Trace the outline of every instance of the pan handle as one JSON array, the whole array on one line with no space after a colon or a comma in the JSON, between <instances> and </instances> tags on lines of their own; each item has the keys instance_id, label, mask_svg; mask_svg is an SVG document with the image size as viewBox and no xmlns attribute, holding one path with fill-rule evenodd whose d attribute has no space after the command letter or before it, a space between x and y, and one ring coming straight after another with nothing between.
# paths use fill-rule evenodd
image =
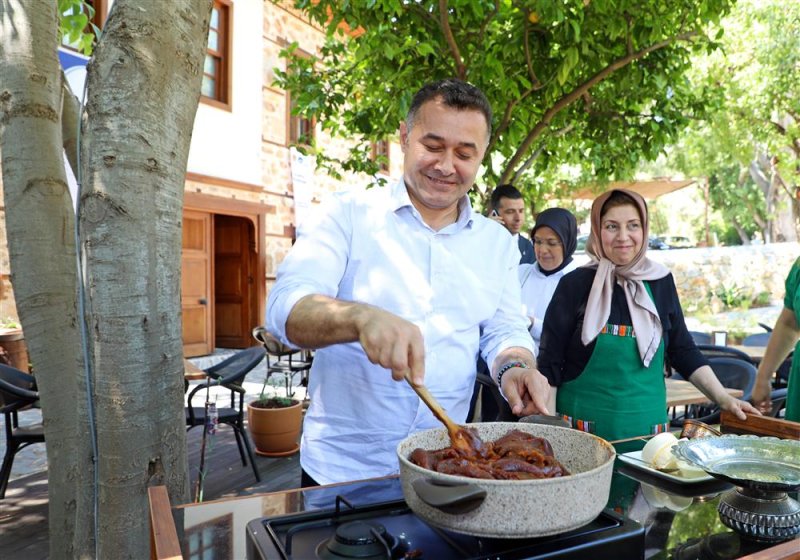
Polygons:
<instances>
[{"instance_id":1,"label":"pan handle","mask_svg":"<svg viewBox=\"0 0 800 560\"><path fill-rule=\"evenodd\" d=\"M450 482L426 478L418 478L411 483L418 497L426 504L449 514L463 514L477 509L483 502L487 494L486 490L474 484Z\"/></svg>"}]
</instances>

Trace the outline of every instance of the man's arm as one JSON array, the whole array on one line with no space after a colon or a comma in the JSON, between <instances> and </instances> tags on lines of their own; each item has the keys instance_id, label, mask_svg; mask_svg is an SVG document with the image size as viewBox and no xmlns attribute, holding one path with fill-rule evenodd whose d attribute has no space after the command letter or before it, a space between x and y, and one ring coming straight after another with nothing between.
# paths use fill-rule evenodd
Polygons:
<instances>
[{"instance_id":1,"label":"man's arm","mask_svg":"<svg viewBox=\"0 0 800 560\"><path fill-rule=\"evenodd\" d=\"M416 325L380 308L367 304L344 301L313 293L302 298L293 307L286 322L286 337L294 344L303 348L318 348L340 343L359 342L371 362L392 370L392 377L399 382L409 373L414 384L421 385L424 381L424 343L421 331Z\"/></svg>"}]
</instances>

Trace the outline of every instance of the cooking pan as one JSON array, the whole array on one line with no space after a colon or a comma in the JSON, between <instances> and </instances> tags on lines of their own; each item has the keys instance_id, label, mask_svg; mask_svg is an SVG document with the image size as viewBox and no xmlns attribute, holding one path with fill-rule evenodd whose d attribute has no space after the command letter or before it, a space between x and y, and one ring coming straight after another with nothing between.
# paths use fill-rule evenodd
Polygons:
<instances>
[{"instance_id":1,"label":"cooking pan","mask_svg":"<svg viewBox=\"0 0 800 560\"><path fill-rule=\"evenodd\" d=\"M527 538L557 534L581 527L598 516L608 501L615 451L608 442L594 435L563 427L529 423L494 422L470 424L484 441L495 441L513 428L549 440L555 456L572 475L564 477L527 480L485 480L434 472L411 463L408 458L414 449L437 450L451 445L447 429L439 428L416 433L403 440L397 447L402 487L405 499L412 511L430 524L456 532L477 536L499 538Z\"/></svg>"}]
</instances>

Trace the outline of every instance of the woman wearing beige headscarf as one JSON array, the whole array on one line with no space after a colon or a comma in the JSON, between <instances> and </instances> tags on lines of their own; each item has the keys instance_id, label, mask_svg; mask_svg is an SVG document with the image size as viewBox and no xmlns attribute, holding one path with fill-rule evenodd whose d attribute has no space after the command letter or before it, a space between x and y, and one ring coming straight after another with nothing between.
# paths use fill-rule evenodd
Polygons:
<instances>
[{"instance_id":1,"label":"woman wearing beige headscarf","mask_svg":"<svg viewBox=\"0 0 800 560\"><path fill-rule=\"evenodd\" d=\"M673 277L664 266L647 258L648 216L645 200L635 192L618 189L600 195L592 204L591 233L586 251L592 259L590 263L564 276L557 287L545 316L538 366L553 388L548 406L569 420L574 427L613 440L657 433L668 428L664 377L666 356L671 366L720 406L745 419L745 412L759 414L755 408L728 395L696 346L686 327ZM636 449L637 445L633 444L617 451Z\"/></svg>"}]
</instances>

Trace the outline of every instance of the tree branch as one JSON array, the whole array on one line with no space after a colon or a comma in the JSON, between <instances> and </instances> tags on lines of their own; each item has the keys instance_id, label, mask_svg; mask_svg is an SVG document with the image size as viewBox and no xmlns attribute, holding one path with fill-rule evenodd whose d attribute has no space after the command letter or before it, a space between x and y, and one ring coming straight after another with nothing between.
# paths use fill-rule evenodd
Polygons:
<instances>
[{"instance_id":1,"label":"tree branch","mask_svg":"<svg viewBox=\"0 0 800 560\"><path fill-rule=\"evenodd\" d=\"M424 9L423 7L416 3L411 3L407 5L409 9L421 15L423 19L429 20L435 27L439 27L439 20L429 11Z\"/></svg>"},{"instance_id":2,"label":"tree branch","mask_svg":"<svg viewBox=\"0 0 800 560\"><path fill-rule=\"evenodd\" d=\"M499 10L499 0L495 0L493 10L487 14L480 26L479 30L478 35L480 42L479 44L482 44L485 36L485 32L488 25L494 17L498 14Z\"/></svg>"},{"instance_id":3,"label":"tree branch","mask_svg":"<svg viewBox=\"0 0 800 560\"><path fill-rule=\"evenodd\" d=\"M455 63L457 78L464 80L466 77L466 68L461 57L459 49L454 37L449 23L448 12L448 5L447 0L439 0L440 19L440 23L442 31Z\"/></svg>"},{"instance_id":4,"label":"tree branch","mask_svg":"<svg viewBox=\"0 0 800 560\"><path fill-rule=\"evenodd\" d=\"M542 87L533 67L530 51L529 38L529 17L530 11L526 9L524 14L523 35L524 54L528 73L532 81L533 89L538 89Z\"/></svg>"},{"instance_id":5,"label":"tree branch","mask_svg":"<svg viewBox=\"0 0 800 560\"><path fill-rule=\"evenodd\" d=\"M626 53L630 56L633 52L632 35L631 31L632 23L632 19L630 15L626 13L625 16L627 30L626 33Z\"/></svg>"},{"instance_id":6,"label":"tree branch","mask_svg":"<svg viewBox=\"0 0 800 560\"><path fill-rule=\"evenodd\" d=\"M795 157L800 158L800 139L791 139L791 141L787 143L787 147L794 153ZM781 123L774 121L770 120L770 122L773 126L780 134L785 136L787 134L787 130Z\"/></svg>"},{"instance_id":7,"label":"tree branch","mask_svg":"<svg viewBox=\"0 0 800 560\"><path fill-rule=\"evenodd\" d=\"M529 95L533 93L534 89L529 89L520 96L520 98L509 102L506 107L500 124L493 130L491 138L486 153L491 153L495 144L499 138L507 129L510 123L514 108L520 103L526 99Z\"/></svg>"},{"instance_id":8,"label":"tree branch","mask_svg":"<svg viewBox=\"0 0 800 560\"><path fill-rule=\"evenodd\" d=\"M526 160L520 167L515 174L513 179L512 184L518 183L523 173L529 168L542 152L546 146L543 142ZM555 138L561 137L567 134L575 128L575 123L570 123L570 124L560 129L553 134L554 139Z\"/></svg>"},{"instance_id":9,"label":"tree branch","mask_svg":"<svg viewBox=\"0 0 800 560\"><path fill-rule=\"evenodd\" d=\"M534 140L540 136L550 125L551 120L561 111L570 105L593 87L607 78L616 71L639 59L643 58L650 53L668 46L679 40L688 40L697 36L698 32L693 31L674 36L617 59L571 91L563 96L550 107L530 132L509 161L499 180L502 183L508 182L516 166L520 164L524 154L528 152Z\"/></svg>"},{"instance_id":10,"label":"tree branch","mask_svg":"<svg viewBox=\"0 0 800 560\"><path fill-rule=\"evenodd\" d=\"M71 90L62 69L61 74L62 87L61 89L62 97L61 112L62 144L66 154L67 159L75 177L79 177L78 168L78 157L77 153L80 112L80 103Z\"/></svg>"}]
</instances>

